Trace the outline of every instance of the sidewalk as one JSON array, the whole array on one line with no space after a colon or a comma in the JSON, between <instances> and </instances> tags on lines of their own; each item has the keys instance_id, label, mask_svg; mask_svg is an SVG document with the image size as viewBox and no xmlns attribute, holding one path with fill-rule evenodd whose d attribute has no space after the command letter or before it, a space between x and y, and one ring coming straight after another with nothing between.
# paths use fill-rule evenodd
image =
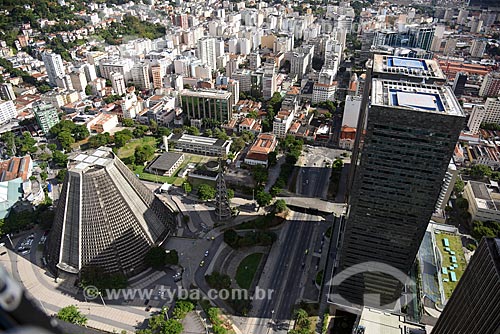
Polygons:
<instances>
[{"instance_id":1,"label":"sidewalk","mask_svg":"<svg viewBox=\"0 0 500 334\"><path fill-rule=\"evenodd\" d=\"M79 309L88 319L88 326L94 328L110 332L123 330L134 333L136 325L140 325L149 314L142 309L130 306L103 306L101 302L97 303L79 301L72 296L59 291L61 283L55 283L53 279L45 274L45 270L32 264L31 262L9 250L8 255L11 263L4 263L7 269L13 277L20 279L20 282L31 295L38 300L42 308L49 315L57 313L62 308L71 305L76 305Z\"/></svg>"}]
</instances>

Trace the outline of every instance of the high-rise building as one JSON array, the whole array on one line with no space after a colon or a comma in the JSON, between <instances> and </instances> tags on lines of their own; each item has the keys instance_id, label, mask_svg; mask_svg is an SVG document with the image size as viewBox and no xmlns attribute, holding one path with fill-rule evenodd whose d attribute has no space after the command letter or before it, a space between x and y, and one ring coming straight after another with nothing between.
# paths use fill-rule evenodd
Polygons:
<instances>
[{"instance_id":1,"label":"high-rise building","mask_svg":"<svg viewBox=\"0 0 500 334\"><path fill-rule=\"evenodd\" d=\"M468 77L467 73L463 72L457 72L455 76L454 82L452 88L453 86L453 91L456 96L459 96L463 94Z\"/></svg>"},{"instance_id":2,"label":"high-rise building","mask_svg":"<svg viewBox=\"0 0 500 334\"><path fill-rule=\"evenodd\" d=\"M273 62L271 63L268 62L264 63L264 74L262 80L262 90L263 98L267 100L271 98L277 90L277 79L275 71L275 63Z\"/></svg>"},{"instance_id":3,"label":"high-rise building","mask_svg":"<svg viewBox=\"0 0 500 334\"><path fill-rule=\"evenodd\" d=\"M134 83L135 86L140 89L149 89L151 88L151 84L149 78L149 67L147 64L143 63L138 63L133 66L131 71L132 75L132 79Z\"/></svg>"},{"instance_id":4,"label":"high-rise building","mask_svg":"<svg viewBox=\"0 0 500 334\"><path fill-rule=\"evenodd\" d=\"M124 76L121 73L113 72L111 73L110 74L110 79L115 96L116 95L123 96L121 95L126 94L126 88Z\"/></svg>"},{"instance_id":5,"label":"high-rise building","mask_svg":"<svg viewBox=\"0 0 500 334\"><path fill-rule=\"evenodd\" d=\"M0 99L5 100L15 100L16 98L15 93L13 89L12 84L8 83L1 83L0 86Z\"/></svg>"},{"instance_id":6,"label":"high-rise building","mask_svg":"<svg viewBox=\"0 0 500 334\"><path fill-rule=\"evenodd\" d=\"M486 40L478 39L474 39L474 40L471 46L470 53L471 57L481 58L483 55L485 51L487 45L487 41Z\"/></svg>"},{"instance_id":7,"label":"high-rise building","mask_svg":"<svg viewBox=\"0 0 500 334\"><path fill-rule=\"evenodd\" d=\"M0 124L3 124L7 122L16 117L17 117L17 110L12 100L4 101L0 100Z\"/></svg>"},{"instance_id":8,"label":"high-rise building","mask_svg":"<svg viewBox=\"0 0 500 334\"><path fill-rule=\"evenodd\" d=\"M455 52L456 48L457 40L452 38L450 38L446 40L445 46L443 52L444 55L451 55Z\"/></svg>"},{"instance_id":9,"label":"high-rise building","mask_svg":"<svg viewBox=\"0 0 500 334\"><path fill-rule=\"evenodd\" d=\"M41 103L34 107L34 111L35 117L39 126L44 134L48 134L50 129L55 125L59 123L59 119L58 115L57 110L53 105L46 103Z\"/></svg>"},{"instance_id":10,"label":"high-rise building","mask_svg":"<svg viewBox=\"0 0 500 334\"><path fill-rule=\"evenodd\" d=\"M231 94L231 103L234 107L239 101L239 92L240 94L239 85L239 81L233 79L229 79L227 83L227 89Z\"/></svg>"},{"instance_id":11,"label":"high-rise building","mask_svg":"<svg viewBox=\"0 0 500 334\"><path fill-rule=\"evenodd\" d=\"M78 67L73 70L70 74L70 79L73 87L76 91L81 92L85 90L87 83L87 79L85 73L85 71L83 67Z\"/></svg>"},{"instance_id":12,"label":"high-rise building","mask_svg":"<svg viewBox=\"0 0 500 334\"><path fill-rule=\"evenodd\" d=\"M398 80L371 79L371 91L365 91L371 98L370 108L360 115L362 132L358 129L358 136L353 154L349 203L347 222L341 247L341 253L338 271L348 270L352 266L372 261L390 265L408 275L437 201L443 179L464 121L465 116L450 87ZM389 305L401 296L402 282L388 274L379 272L366 272L352 275L338 286L337 292L353 306L365 305L374 306ZM366 105L368 96L364 95L362 107ZM372 76L369 72L367 80Z\"/></svg>"},{"instance_id":13,"label":"high-rise building","mask_svg":"<svg viewBox=\"0 0 500 334\"><path fill-rule=\"evenodd\" d=\"M163 87L163 83L162 85L163 79L162 72L162 68L160 64L155 65L151 66L152 77L153 81L153 88L159 88Z\"/></svg>"},{"instance_id":14,"label":"high-rise building","mask_svg":"<svg viewBox=\"0 0 500 334\"><path fill-rule=\"evenodd\" d=\"M56 78L64 76L65 72L64 66L60 55L52 52L44 52L42 55L42 60L44 63L48 77L50 85L53 86L57 86Z\"/></svg>"},{"instance_id":15,"label":"high-rise building","mask_svg":"<svg viewBox=\"0 0 500 334\"><path fill-rule=\"evenodd\" d=\"M232 119L232 110L233 106L230 92L224 91L206 89L200 90L185 90L180 91L181 103L182 110L188 115L189 118L198 120L209 119L223 123L224 123Z\"/></svg>"},{"instance_id":16,"label":"high-rise building","mask_svg":"<svg viewBox=\"0 0 500 334\"><path fill-rule=\"evenodd\" d=\"M500 97L495 97L497 98L487 98L484 105L484 118L483 116L482 122L487 123L495 123L500 124Z\"/></svg>"},{"instance_id":17,"label":"high-rise building","mask_svg":"<svg viewBox=\"0 0 500 334\"><path fill-rule=\"evenodd\" d=\"M261 65L261 58L259 53L257 52L253 52L248 55L249 62L249 66L250 70L257 70Z\"/></svg>"},{"instance_id":18,"label":"high-rise building","mask_svg":"<svg viewBox=\"0 0 500 334\"><path fill-rule=\"evenodd\" d=\"M477 134L479 131L481 125L485 117L486 111L484 106L479 105L475 105L473 108L469 118L467 126L468 126L469 130L472 134Z\"/></svg>"},{"instance_id":19,"label":"high-rise building","mask_svg":"<svg viewBox=\"0 0 500 334\"><path fill-rule=\"evenodd\" d=\"M165 239L174 229L172 211L141 183L137 177L112 152L110 148L102 147L89 154L79 153L69 159L68 169L60 195L60 200L44 254L50 270L54 272L60 271L71 274L78 274L88 266L100 267L106 272L121 272L129 277L144 269L144 256L152 246Z\"/></svg>"},{"instance_id":20,"label":"high-rise building","mask_svg":"<svg viewBox=\"0 0 500 334\"><path fill-rule=\"evenodd\" d=\"M458 170L452 158L450 162L444 178L442 183L441 190L436 203L436 209L444 210L447 205L455 184L458 177Z\"/></svg>"},{"instance_id":21,"label":"high-rise building","mask_svg":"<svg viewBox=\"0 0 500 334\"><path fill-rule=\"evenodd\" d=\"M492 97L499 96L500 94L500 72L489 72L483 79L483 81L479 91L479 96L484 97Z\"/></svg>"},{"instance_id":22,"label":"high-rise building","mask_svg":"<svg viewBox=\"0 0 500 334\"><path fill-rule=\"evenodd\" d=\"M209 66L212 70L216 70L216 48L215 43L216 39L211 37L205 37L198 40L198 49L197 47L198 54L198 58L205 64Z\"/></svg>"},{"instance_id":23,"label":"high-rise building","mask_svg":"<svg viewBox=\"0 0 500 334\"><path fill-rule=\"evenodd\" d=\"M431 333L434 334L483 334L487 333L496 334L500 333L500 238L483 238L480 243L451 297L448 301Z\"/></svg>"}]
</instances>

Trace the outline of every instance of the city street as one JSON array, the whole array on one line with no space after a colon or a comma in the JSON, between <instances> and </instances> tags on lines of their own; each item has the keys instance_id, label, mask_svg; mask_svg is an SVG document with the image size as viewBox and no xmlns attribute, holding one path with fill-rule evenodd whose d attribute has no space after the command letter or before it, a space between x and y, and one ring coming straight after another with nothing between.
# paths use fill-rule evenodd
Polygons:
<instances>
[{"instance_id":1,"label":"city street","mask_svg":"<svg viewBox=\"0 0 500 334\"><path fill-rule=\"evenodd\" d=\"M271 329L276 333L286 333L292 314L293 307L302 299L307 284L316 277L316 261L317 257L313 256L314 251L318 249L317 241L328 227L321 217L297 212L291 212L291 217L282 229L277 241L273 246L258 284L259 288L273 290L272 298L254 301L251 314L245 325L240 328L243 333L266 333ZM309 283L308 289L312 286Z\"/></svg>"},{"instance_id":2,"label":"city street","mask_svg":"<svg viewBox=\"0 0 500 334\"><path fill-rule=\"evenodd\" d=\"M299 167L299 171L296 182L296 193L302 195L309 197L313 197L326 199L331 172L331 167L334 160L338 158L342 158L341 154L346 153L346 151L342 150L320 147L308 146L306 145L300 158L298 163Z\"/></svg>"}]
</instances>

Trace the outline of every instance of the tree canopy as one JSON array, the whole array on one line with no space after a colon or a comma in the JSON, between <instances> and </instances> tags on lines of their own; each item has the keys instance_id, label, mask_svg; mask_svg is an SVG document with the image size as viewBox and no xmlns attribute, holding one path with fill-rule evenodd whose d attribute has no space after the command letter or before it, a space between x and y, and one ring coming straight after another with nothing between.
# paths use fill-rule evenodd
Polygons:
<instances>
[{"instance_id":1,"label":"tree canopy","mask_svg":"<svg viewBox=\"0 0 500 334\"><path fill-rule=\"evenodd\" d=\"M56 316L60 320L79 325L84 325L86 324L88 319L83 315L75 305L70 305L60 309Z\"/></svg>"}]
</instances>

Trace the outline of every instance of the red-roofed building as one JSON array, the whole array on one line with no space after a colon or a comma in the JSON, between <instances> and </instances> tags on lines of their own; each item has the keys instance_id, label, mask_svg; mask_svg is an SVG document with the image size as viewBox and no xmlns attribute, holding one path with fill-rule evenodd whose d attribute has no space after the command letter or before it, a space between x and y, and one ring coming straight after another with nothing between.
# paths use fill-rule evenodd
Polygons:
<instances>
[{"instance_id":1,"label":"red-roofed building","mask_svg":"<svg viewBox=\"0 0 500 334\"><path fill-rule=\"evenodd\" d=\"M275 151L278 141L275 135L268 133L263 133L258 135L254 143L250 148L244 160L245 163L249 165L262 165L267 167L268 163L268 154Z\"/></svg>"},{"instance_id":2,"label":"red-roofed building","mask_svg":"<svg viewBox=\"0 0 500 334\"><path fill-rule=\"evenodd\" d=\"M339 146L344 149L352 150L354 146L354 143L356 135L356 128L352 127L344 126L341 129L340 137L339 142Z\"/></svg>"},{"instance_id":3,"label":"red-roofed building","mask_svg":"<svg viewBox=\"0 0 500 334\"><path fill-rule=\"evenodd\" d=\"M32 174L33 163L31 157L27 155L23 157L14 157L8 160L0 161L0 182L9 181L18 178L22 178L23 181L27 181Z\"/></svg>"}]
</instances>

